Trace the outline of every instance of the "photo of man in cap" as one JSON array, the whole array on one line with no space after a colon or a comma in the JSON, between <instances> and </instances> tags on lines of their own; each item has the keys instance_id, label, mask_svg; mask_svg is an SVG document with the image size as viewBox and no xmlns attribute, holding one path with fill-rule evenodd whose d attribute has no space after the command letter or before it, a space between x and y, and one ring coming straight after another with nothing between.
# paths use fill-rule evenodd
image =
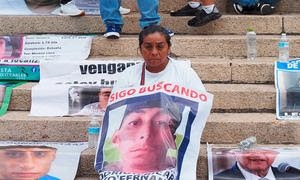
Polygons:
<instances>
[{"instance_id":1,"label":"photo of man in cap","mask_svg":"<svg viewBox=\"0 0 300 180\"><path fill-rule=\"evenodd\" d=\"M58 178L48 175L51 165L55 158L57 149L52 147L46 146L28 146L19 145L15 146L0 146L0 180L60 180Z\"/></svg>"}]
</instances>

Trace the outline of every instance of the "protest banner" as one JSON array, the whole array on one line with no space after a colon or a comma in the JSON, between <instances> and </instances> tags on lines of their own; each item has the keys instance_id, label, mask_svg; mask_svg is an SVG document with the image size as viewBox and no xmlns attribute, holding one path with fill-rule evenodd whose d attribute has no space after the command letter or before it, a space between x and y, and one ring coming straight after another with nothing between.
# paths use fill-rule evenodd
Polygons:
<instances>
[{"instance_id":1,"label":"protest banner","mask_svg":"<svg viewBox=\"0 0 300 180\"><path fill-rule=\"evenodd\" d=\"M234 179L238 180L253 179L270 179L285 180L300 179L300 147L294 146L274 146L276 145L268 146L257 146L253 148L246 150L242 150L236 147L222 147L215 145L208 145L207 149L208 157L208 170L209 180L223 180Z\"/></svg>"},{"instance_id":2,"label":"protest banner","mask_svg":"<svg viewBox=\"0 0 300 180\"><path fill-rule=\"evenodd\" d=\"M39 63L42 61L47 61L68 60L77 61L87 59L89 55L93 36L85 36L63 35L51 35L48 34L44 35L38 35L16 36L0 36L0 80L39 80L40 76Z\"/></svg>"},{"instance_id":3,"label":"protest banner","mask_svg":"<svg viewBox=\"0 0 300 180\"><path fill-rule=\"evenodd\" d=\"M75 179L78 167L81 152L88 147L86 142L74 142L70 143L64 142L32 142L10 141L0 141L0 179L24 179L47 180L68 180Z\"/></svg>"},{"instance_id":4,"label":"protest banner","mask_svg":"<svg viewBox=\"0 0 300 180\"><path fill-rule=\"evenodd\" d=\"M118 89L113 91L110 97L103 121L101 137L99 141L96 155L95 166L96 170L99 174L100 180L105 180L112 179L116 180L129 179L145 179L168 180L183 179L196 180L196 168L200 145L200 140L206 121L211 109L213 96L205 91L201 90L187 88L181 85L165 82L157 82L159 83L143 86L133 87L126 89Z\"/></svg>"},{"instance_id":5,"label":"protest banner","mask_svg":"<svg viewBox=\"0 0 300 180\"><path fill-rule=\"evenodd\" d=\"M12 90L13 88L21 85L27 82L11 81L0 81L0 116L4 115L7 111L10 101Z\"/></svg>"},{"instance_id":6,"label":"protest banner","mask_svg":"<svg viewBox=\"0 0 300 180\"><path fill-rule=\"evenodd\" d=\"M281 62L276 62L275 65L275 76L276 96L276 113L277 119L284 120L300 120L300 63L300 59L289 60L291 61Z\"/></svg>"},{"instance_id":7,"label":"protest banner","mask_svg":"<svg viewBox=\"0 0 300 180\"><path fill-rule=\"evenodd\" d=\"M116 60L112 61L103 61L91 60L89 61L70 61L42 62L40 67L41 69L41 78L39 84L32 88L32 103L30 115L35 116L55 116L78 115L92 115L93 113L102 114L105 109L111 89L115 83L118 75L127 68L139 62L131 60L125 61Z\"/></svg>"}]
</instances>

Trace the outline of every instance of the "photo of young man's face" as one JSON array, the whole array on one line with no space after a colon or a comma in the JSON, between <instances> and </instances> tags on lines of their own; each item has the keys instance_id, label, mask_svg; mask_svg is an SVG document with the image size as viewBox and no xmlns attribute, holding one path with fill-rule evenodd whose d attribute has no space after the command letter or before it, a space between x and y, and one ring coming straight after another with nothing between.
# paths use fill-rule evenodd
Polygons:
<instances>
[{"instance_id":1,"label":"photo of young man's face","mask_svg":"<svg viewBox=\"0 0 300 180\"><path fill-rule=\"evenodd\" d=\"M0 180L36 180L41 177L46 176L51 166L52 161L55 159L56 149L52 148L48 148L42 147L44 148L34 147L11 147L7 148L0 148Z\"/></svg>"},{"instance_id":2,"label":"photo of young man's face","mask_svg":"<svg viewBox=\"0 0 300 180\"><path fill-rule=\"evenodd\" d=\"M171 117L168 113L164 112L162 108L156 107L152 107L150 108L144 108L138 109L126 115L119 130L113 135L113 142L117 147L120 153L121 157L121 163L122 171L126 172L137 173L141 173L159 171L166 169L168 165L166 161L167 152L169 148L175 149L175 142L173 134L171 128L173 121Z\"/></svg>"}]
</instances>

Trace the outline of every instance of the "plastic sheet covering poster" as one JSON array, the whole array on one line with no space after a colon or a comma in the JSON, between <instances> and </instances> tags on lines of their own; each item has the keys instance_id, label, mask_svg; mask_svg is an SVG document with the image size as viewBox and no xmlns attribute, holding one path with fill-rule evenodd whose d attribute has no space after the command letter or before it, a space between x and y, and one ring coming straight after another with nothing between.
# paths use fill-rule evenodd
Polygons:
<instances>
[{"instance_id":1,"label":"plastic sheet covering poster","mask_svg":"<svg viewBox=\"0 0 300 180\"><path fill-rule=\"evenodd\" d=\"M300 59L295 59L290 61L282 62L276 62L275 67L275 74L276 98L276 114L278 119L291 120L300 120Z\"/></svg>"},{"instance_id":2,"label":"plastic sheet covering poster","mask_svg":"<svg viewBox=\"0 0 300 180\"><path fill-rule=\"evenodd\" d=\"M81 60L87 59L89 55L93 36L86 36L64 35L51 35L48 34L44 35L38 35L16 36L0 36L0 80L40 80L40 73L39 64L41 61L45 61L70 60L70 61Z\"/></svg>"},{"instance_id":3,"label":"plastic sheet covering poster","mask_svg":"<svg viewBox=\"0 0 300 180\"><path fill-rule=\"evenodd\" d=\"M183 180L196 180L196 168L201 136L207 118L211 109L213 96L205 91L200 91L196 89L185 88L184 86L165 82L158 82L158 83L145 86L134 87L127 89L119 89L112 93L109 100L109 104L105 113L101 136L98 146L96 156L95 166L101 180L107 179L121 180L125 179L172 180L178 179Z\"/></svg>"},{"instance_id":4,"label":"plastic sheet covering poster","mask_svg":"<svg viewBox=\"0 0 300 180\"><path fill-rule=\"evenodd\" d=\"M76 174L78 167L80 155L83 150L87 148L87 142L72 143L62 142L22 142L4 141L0 141L0 179L3 180L71 180L75 179Z\"/></svg>"},{"instance_id":5,"label":"plastic sheet covering poster","mask_svg":"<svg viewBox=\"0 0 300 180\"><path fill-rule=\"evenodd\" d=\"M139 62L131 60L125 61L118 60L110 61L108 60L104 61L91 60L87 61L71 61L41 62L41 79L38 85L32 88L32 102L30 115L35 116L54 116L97 115L101 115L105 111L112 86L115 84L118 75L127 68Z\"/></svg>"},{"instance_id":6,"label":"plastic sheet covering poster","mask_svg":"<svg viewBox=\"0 0 300 180\"><path fill-rule=\"evenodd\" d=\"M73 3L75 2L70 2L72 0L1 0L0 3L0 15L63 15L60 10L61 3L65 4L69 2L75 4ZM82 0L80 1L84 1L86 0Z\"/></svg>"},{"instance_id":7,"label":"plastic sheet covering poster","mask_svg":"<svg viewBox=\"0 0 300 180\"><path fill-rule=\"evenodd\" d=\"M242 150L236 147L222 147L215 145L208 145L207 151L208 157L208 170L209 180L278 180L300 180L300 147L287 145L283 146L257 146L253 148L246 150Z\"/></svg>"},{"instance_id":8,"label":"plastic sheet covering poster","mask_svg":"<svg viewBox=\"0 0 300 180\"><path fill-rule=\"evenodd\" d=\"M10 103L10 101L12 90L13 88L21 85L27 82L11 81L0 81L0 116L4 115L7 111L8 107Z\"/></svg>"}]
</instances>

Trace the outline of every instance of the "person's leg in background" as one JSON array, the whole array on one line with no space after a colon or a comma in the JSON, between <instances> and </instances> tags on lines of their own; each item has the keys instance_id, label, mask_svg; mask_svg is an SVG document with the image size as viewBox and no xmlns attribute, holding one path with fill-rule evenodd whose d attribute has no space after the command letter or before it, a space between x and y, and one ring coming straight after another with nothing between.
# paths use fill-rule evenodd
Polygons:
<instances>
[{"instance_id":1,"label":"person's leg in background","mask_svg":"<svg viewBox=\"0 0 300 180\"><path fill-rule=\"evenodd\" d=\"M103 36L109 39L117 39L120 37L120 33L123 25L123 20L119 10L121 2L119 1L121 0L100 0L100 14L104 23L106 27L106 32Z\"/></svg>"},{"instance_id":2,"label":"person's leg in background","mask_svg":"<svg viewBox=\"0 0 300 180\"><path fill-rule=\"evenodd\" d=\"M172 16L193 16L197 15L195 14L197 11L197 7L198 9L201 5L201 3L200 2L196 0L197 1L188 1L188 2L185 6L180 9L175 11L171 11L170 14Z\"/></svg>"},{"instance_id":3,"label":"person's leg in background","mask_svg":"<svg viewBox=\"0 0 300 180\"><path fill-rule=\"evenodd\" d=\"M139 9L141 16L140 21L140 25L141 29L143 29L148 26L156 24L160 24L160 17L158 13L159 0L137 0L139 8Z\"/></svg>"},{"instance_id":4,"label":"person's leg in background","mask_svg":"<svg viewBox=\"0 0 300 180\"><path fill-rule=\"evenodd\" d=\"M195 16L195 17L188 21L188 25L194 27L202 26L208 23L221 17L222 16L215 5L215 1L213 0L200 0L202 1L196 0L191 0L193 1L188 1L188 4L184 7L179 10L169 13L174 16Z\"/></svg>"}]
</instances>

